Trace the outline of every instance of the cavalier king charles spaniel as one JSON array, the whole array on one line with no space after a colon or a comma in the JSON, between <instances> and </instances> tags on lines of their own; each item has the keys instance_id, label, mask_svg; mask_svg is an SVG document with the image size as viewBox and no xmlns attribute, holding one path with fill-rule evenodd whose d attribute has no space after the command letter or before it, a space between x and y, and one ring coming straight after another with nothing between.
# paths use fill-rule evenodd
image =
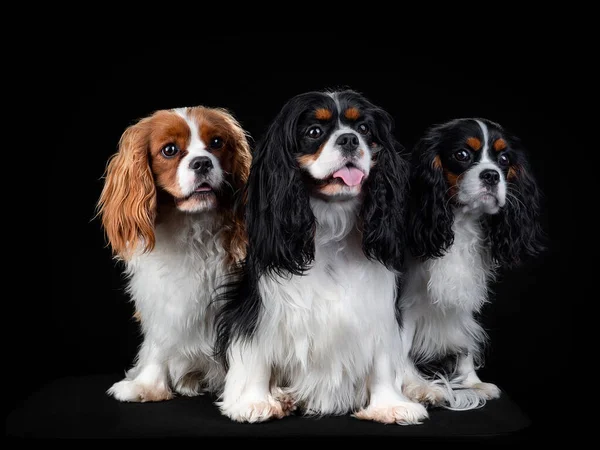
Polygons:
<instances>
[{"instance_id":1,"label":"cavalier king charles spaniel","mask_svg":"<svg viewBox=\"0 0 600 450\"><path fill-rule=\"evenodd\" d=\"M158 111L129 127L121 137L118 151L111 159L107 167L104 187L98 205L103 227L115 257L124 262L128 279L127 289L134 303L143 338L134 367L127 371L125 379L114 384L107 392L120 401L142 402L168 400L175 393L188 396L198 395L204 388L215 391L224 379L224 368L213 358L215 306L210 304L211 293L221 280L245 255L246 238L242 220L233 207L237 195L247 180L251 157L246 133L234 117L224 109L199 106Z\"/></svg>"},{"instance_id":2,"label":"cavalier king charles spaniel","mask_svg":"<svg viewBox=\"0 0 600 450\"><path fill-rule=\"evenodd\" d=\"M527 257L537 255L542 249L542 233L539 221L540 193L529 166L526 154L519 140L496 123L483 119L458 119L431 128L415 147L412 157L411 202L408 230L408 245L411 253L403 279L401 302L405 366L404 393L413 400L454 409L467 409L480 406L487 400L499 397L500 391L496 385L482 382L475 371L482 362L482 348L488 338L477 317L488 298L488 285L499 268L511 268ZM442 373L437 379L424 376L416 367L444 361L443 368L451 364L450 379ZM411 359L407 359L409 348Z\"/></svg>"},{"instance_id":3,"label":"cavalier king charles spaniel","mask_svg":"<svg viewBox=\"0 0 600 450\"><path fill-rule=\"evenodd\" d=\"M256 148L245 193L248 252L236 282L225 285L221 297L224 303L218 314L217 350L228 366L224 389L217 404L226 416L239 422L260 422L285 416L297 407L305 414L320 415L354 413L355 417L386 423L415 424L428 416L424 406L405 397L401 391L400 330L397 318L397 275L402 266L404 247L398 236L403 233L406 188L408 180L408 161L402 158L402 148L392 136L392 116L357 92L345 90L330 92L310 92L297 95L285 104Z\"/></svg>"}]
</instances>

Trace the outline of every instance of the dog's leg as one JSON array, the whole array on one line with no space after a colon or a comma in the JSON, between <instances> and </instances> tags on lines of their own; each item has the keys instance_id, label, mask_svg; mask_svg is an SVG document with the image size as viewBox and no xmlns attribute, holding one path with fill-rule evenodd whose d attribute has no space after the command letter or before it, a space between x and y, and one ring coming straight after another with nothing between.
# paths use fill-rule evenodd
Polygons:
<instances>
[{"instance_id":1,"label":"dog's leg","mask_svg":"<svg viewBox=\"0 0 600 450\"><path fill-rule=\"evenodd\" d=\"M460 354L458 361L457 373L461 383L462 387L471 389L482 399L487 400L499 398L501 393L500 389L495 384L482 382L478 376L475 369L472 353L468 352Z\"/></svg>"},{"instance_id":2,"label":"dog's leg","mask_svg":"<svg viewBox=\"0 0 600 450\"><path fill-rule=\"evenodd\" d=\"M173 397L168 381L168 372L166 362L159 349L151 344L146 339L143 343L138 356L138 361L135 368L130 371L125 379L114 384L106 393L121 401L128 402L145 402L169 400ZM136 375L130 377L129 374Z\"/></svg>"},{"instance_id":3,"label":"dog's leg","mask_svg":"<svg viewBox=\"0 0 600 450\"><path fill-rule=\"evenodd\" d=\"M394 371L389 356L380 349L377 353L372 371L369 378L368 385L370 397L368 406L355 413L354 417L364 420L371 420L387 424L394 423L403 425L418 424L428 417L428 413L423 405L411 401L402 394L400 390L395 388L394 381ZM403 383L396 376L396 384Z\"/></svg>"},{"instance_id":4,"label":"dog's leg","mask_svg":"<svg viewBox=\"0 0 600 450\"><path fill-rule=\"evenodd\" d=\"M270 390L271 368L257 350L253 343L235 343L229 351L229 368L226 376L224 389L221 399L217 404L223 414L235 421L242 422L263 422L275 418L282 418L290 414L293 408L289 406L292 402L283 401L277 390L274 397Z\"/></svg>"},{"instance_id":5,"label":"dog's leg","mask_svg":"<svg viewBox=\"0 0 600 450\"><path fill-rule=\"evenodd\" d=\"M401 345L402 351L401 358L402 372L404 376L401 383L396 382L396 386L401 386L403 393L411 400L431 406L437 406L444 403L446 396L446 390L439 385L425 379L419 372L410 355L410 351L412 347L418 321L418 315L411 311L404 311L403 316L401 335Z\"/></svg>"}]
</instances>

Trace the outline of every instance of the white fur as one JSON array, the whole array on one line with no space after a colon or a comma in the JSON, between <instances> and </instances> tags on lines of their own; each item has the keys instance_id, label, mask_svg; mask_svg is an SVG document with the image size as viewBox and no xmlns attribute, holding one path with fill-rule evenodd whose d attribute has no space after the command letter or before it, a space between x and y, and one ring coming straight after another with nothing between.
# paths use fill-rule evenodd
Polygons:
<instances>
[{"instance_id":1,"label":"white fur","mask_svg":"<svg viewBox=\"0 0 600 450\"><path fill-rule=\"evenodd\" d=\"M455 208L453 229L455 236L453 244L443 257L422 262L414 260L409 261L401 302L403 311L403 344L407 345L412 342L411 354L416 360L425 362L448 353L460 352L456 377L449 385L446 381L431 383L423 379L411 363L407 363L404 390L411 398L435 404L446 403L451 409L468 409L479 406L487 399L498 397L499 391L494 385L482 386L480 391L456 391L451 388L477 388L481 382L476 375L474 361L479 361L481 351L486 339L486 333L474 317L487 301L487 284L494 275L494 266L484 242L484 236L479 221L481 210L473 207L466 212L461 208Z\"/></svg>"},{"instance_id":2,"label":"white fur","mask_svg":"<svg viewBox=\"0 0 600 450\"><path fill-rule=\"evenodd\" d=\"M356 417L390 423L418 423L428 415L424 407L409 401L395 385L395 380L401 378L400 333L395 314L396 284L394 274L379 263L367 260L361 248L361 235L357 228L357 214L360 204L358 198L343 202L329 202L312 198L311 203L317 222L314 263L304 276L277 277L263 276L258 283L263 302L256 331L249 342L236 342L229 350L230 367L219 406L224 414L238 421L260 421L282 416L282 404L269 393L273 385L283 387L308 414L320 415L356 412Z\"/></svg>"},{"instance_id":3,"label":"white fur","mask_svg":"<svg viewBox=\"0 0 600 450\"><path fill-rule=\"evenodd\" d=\"M134 367L127 372L125 379L110 387L109 394L122 401L140 401L165 400L172 396L171 388L181 395L199 395L202 381L210 391L218 388L225 375L220 365L212 359L213 327L215 308L209 304L214 287L221 282L226 269L225 260L226 256L222 243L222 227L220 216L215 212L192 214L177 212L165 216L164 221L156 225L156 245L153 251L148 253L138 253L127 263L128 291L141 318L143 341ZM202 373L202 378L195 376L196 371Z\"/></svg>"},{"instance_id":4,"label":"white fur","mask_svg":"<svg viewBox=\"0 0 600 450\"><path fill-rule=\"evenodd\" d=\"M197 177L195 172L189 167L192 160L196 157L203 156L207 157L212 161L213 167L211 171L207 174L205 181L213 188L220 186L224 178L224 174L218 159L206 149L208 144L203 142L200 137L198 131L198 124L186 112L186 108L178 108L173 110L186 121L191 133L190 141L186 149L187 153L180 162L177 173L178 182L183 197L191 195L197 187Z\"/></svg>"}]
</instances>

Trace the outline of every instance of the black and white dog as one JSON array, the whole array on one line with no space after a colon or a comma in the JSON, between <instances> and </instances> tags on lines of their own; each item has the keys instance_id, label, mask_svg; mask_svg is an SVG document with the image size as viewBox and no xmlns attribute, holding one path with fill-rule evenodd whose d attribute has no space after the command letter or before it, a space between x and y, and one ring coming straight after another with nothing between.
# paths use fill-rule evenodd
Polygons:
<instances>
[{"instance_id":1,"label":"black and white dog","mask_svg":"<svg viewBox=\"0 0 600 450\"><path fill-rule=\"evenodd\" d=\"M320 415L354 413L356 417L386 423L415 424L427 417L426 409L419 403L410 401L401 392L400 330L397 319L397 274L402 265L405 248L398 236L403 234L408 166L392 133L392 118L357 92L346 90L331 92L309 92L296 96L286 103L255 150L246 190L246 221L249 243L240 281L231 284L224 292L218 330L218 351L227 358L228 369L224 391L218 404L222 412L233 420L244 422L258 422L287 415L296 405L306 414Z\"/></svg>"},{"instance_id":2,"label":"black and white dog","mask_svg":"<svg viewBox=\"0 0 600 450\"><path fill-rule=\"evenodd\" d=\"M488 299L488 285L498 268L509 268L521 262L524 257L537 255L542 249L542 232L539 221L540 193L529 166L526 154L519 140L496 123L483 119L458 119L431 128L415 147L412 157L411 200L408 239L411 255L408 260L401 301L403 328L404 359L408 361L408 344L412 342L411 361L424 364L449 355L458 357L449 381L452 387L465 389L447 390L448 384L425 379L412 363L405 364L404 393L413 400L460 409L469 409L499 396L500 392L495 384L481 382L476 372L487 336L476 316Z\"/></svg>"}]
</instances>

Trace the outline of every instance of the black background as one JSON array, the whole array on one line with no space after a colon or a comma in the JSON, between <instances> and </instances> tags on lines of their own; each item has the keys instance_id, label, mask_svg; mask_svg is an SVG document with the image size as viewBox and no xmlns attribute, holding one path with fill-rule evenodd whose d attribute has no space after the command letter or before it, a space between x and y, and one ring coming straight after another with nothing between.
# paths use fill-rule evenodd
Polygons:
<instances>
[{"instance_id":1,"label":"black background","mask_svg":"<svg viewBox=\"0 0 600 450\"><path fill-rule=\"evenodd\" d=\"M130 366L140 340L132 315L133 309L125 295L121 267L112 260L94 211L108 157L116 151L118 139L127 126L158 109L199 105L228 107L256 140L289 97L305 91L348 86L359 91L394 115L398 140L409 148L429 126L455 117L484 117L496 121L520 137L530 152L535 175L545 195L542 220L549 237L549 250L543 257L503 276L493 287L492 302L484 308L483 322L491 338L481 379L499 384L538 425L544 425L559 389L571 390L559 369L571 346L571 303L561 296L567 245L564 235L567 167L563 155L572 143L564 125L570 113L564 106L571 81L557 68L566 56L563 48L535 43L510 49L487 46L477 48L459 44L440 49L416 48L398 38L351 41L337 34L280 34L206 36L199 40L100 44L87 42L79 49L75 38L50 44L48 63L38 68L48 74L48 92L54 97L46 110L47 120L57 122L49 141L53 147L47 215L41 220L49 256L43 271L51 276L36 304L22 302L17 306L23 319L13 345L9 341L7 359L20 368L19 386L8 393L8 408L47 381L65 375L121 372ZM37 279L27 280L36 288Z\"/></svg>"}]
</instances>

